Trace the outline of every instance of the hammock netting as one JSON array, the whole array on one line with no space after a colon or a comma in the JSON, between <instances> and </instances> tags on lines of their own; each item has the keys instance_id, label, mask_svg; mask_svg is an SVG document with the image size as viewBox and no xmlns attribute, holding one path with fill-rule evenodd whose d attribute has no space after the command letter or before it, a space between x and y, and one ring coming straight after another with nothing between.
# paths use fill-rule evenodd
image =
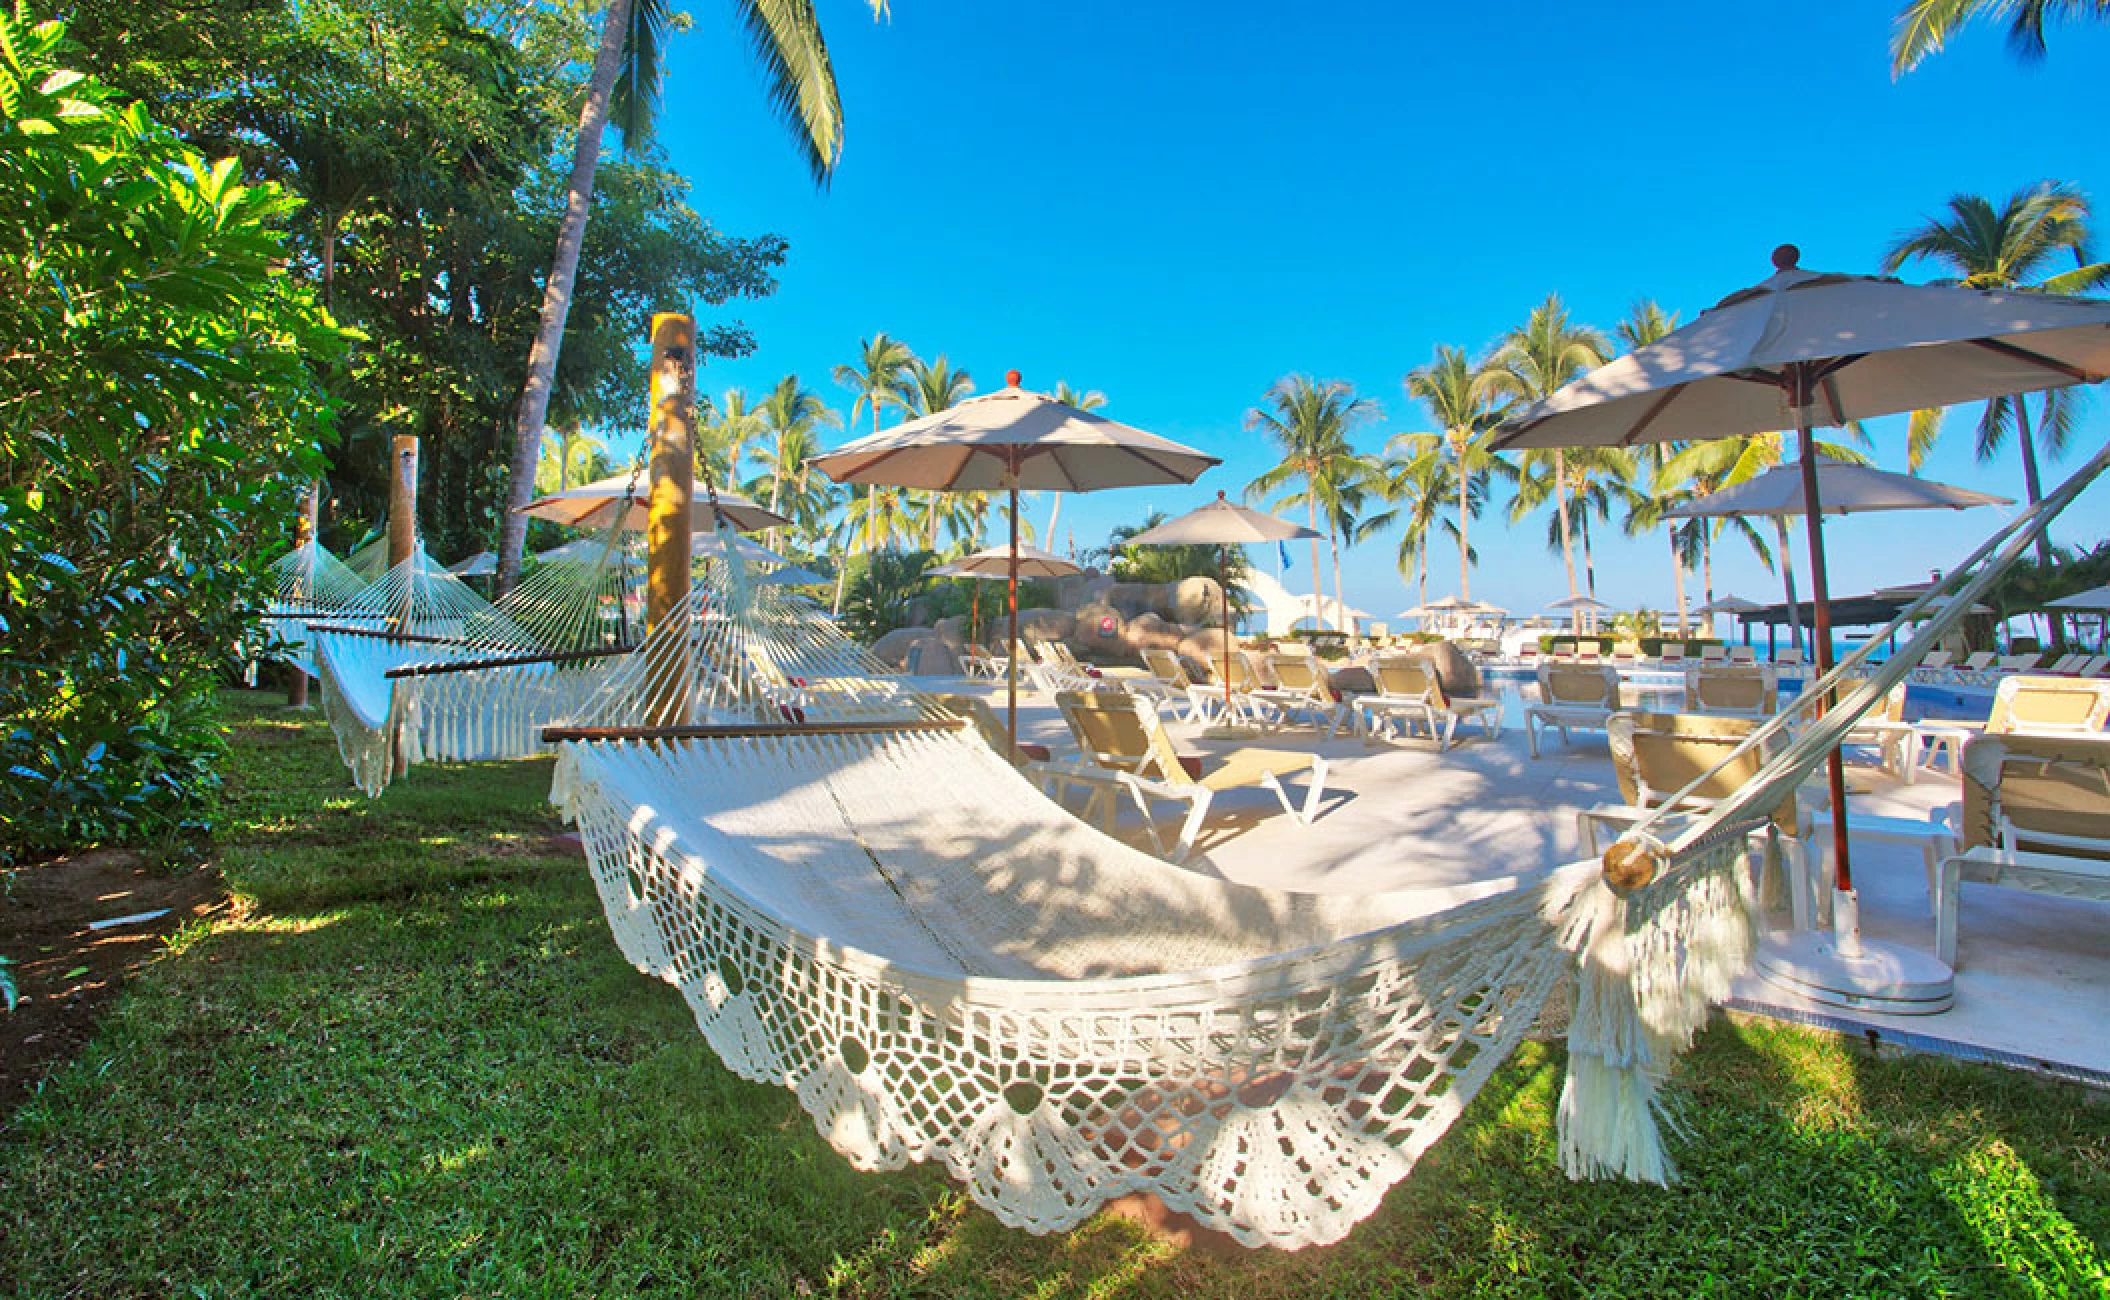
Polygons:
<instances>
[{"instance_id":1,"label":"hammock netting","mask_svg":"<svg viewBox=\"0 0 2110 1300\"><path fill-rule=\"evenodd\" d=\"M1754 956L1760 912L1748 863L1751 837L2110 459L2110 449L1950 573L1954 607L1936 610L1932 591L1722 760L1762 744L1771 757L1738 795L1697 814L1656 811L1597 860L1459 891L1338 899L1245 888L1159 862L1071 817L970 730L945 728L916 695L857 687L839 692L838 716L865 718L864 730L817 735L792 711L812 696L803 660L780 661L765 615L737 591L656 631L581 716L611 729L562 734L552 800L579 828L613 935L632 964L679 989L711 1047L740 1075L791 1088L823 1137L861 1169L937 1160L1003 1223L1043 1232L1074 1226L1111 1198L1144 1191L1247 1244L1291 1248L1339 1240L1456 1118L1528 1029L1562 970L1577 970L1559 1123L1560 1162L1570 1177L1675 1178L1660 1128L1658 1082ZM1921 615L1929 618L1888 663L1871 665L1868 650ZM774 712L806 727L708 727Z\"/></svg>"},{"instance_id":2,"label":"hammock netting","mask_svg":"<svg viewBox=\"0 0 2110 1300\"><path fill-rule=\"evenodd\" d=\"M577 557L534 566L518 586L494 605L417 547L409 558L379 575L355 600L352 618L309 625L324 707L355 785L370 795L379 795L400 763L515 758L544 751L540 728L573 716L603 667L630 647L636 626L635 567L624 555L612 531Z\"/></svg>"},{"instance_id":3,"label":"hammock netting","mask_svg":"<svg viewBox=\"0 0 2110 1300\"><path fill-rule=\"evenodd\" d=\"M553 799L578 825L617 945L636 967L679 988L713 1050L740 1075L792 1089L822 1136L861 1170L936 1159L1003 1223L1043 1233L1073 1227L1113 1197L1144 1191L1249 1245L1292 1247L1335 1241L1369 1213L1456 1117L1535 1022L1548 994L1607 902L1595 862L1465 889L1367 897L1300 895L1232 885L1161 862L1072 818L969 730L878 734L563 743ZM1673 1006L1655 1010L1674 1038L1707 1006L1687 990L1719 986L1750 945L1738 845L1703 872L1712 887L1668 889L1652 923L1708 937L1654 945ZM1615 1029L1607 1074L1644 1072L1653 1062L1641 1027ZM1595 1155L1623 1170L1665 1177L1660 1150L1626 1151L1615 1132ZM1609 1010L1591 1017L1596 1028L1625 1024ZM1647 1083L1625 1085L1646 1112Z\"/></svg>"},{"instance_id":4,"label":"hammock netting","mask_svg":"<svg viewBox=\"0 0 2110 1300\"><path fill-rule=\"evenodd\" d=\"M312 537L274 563L275 592L262 617L263 643L259 657L289 663L311 676L315 675L314 657L308 642L307 625L312 621L356 618L355 607L368 582Z\"/></svg>"}]
</instances>

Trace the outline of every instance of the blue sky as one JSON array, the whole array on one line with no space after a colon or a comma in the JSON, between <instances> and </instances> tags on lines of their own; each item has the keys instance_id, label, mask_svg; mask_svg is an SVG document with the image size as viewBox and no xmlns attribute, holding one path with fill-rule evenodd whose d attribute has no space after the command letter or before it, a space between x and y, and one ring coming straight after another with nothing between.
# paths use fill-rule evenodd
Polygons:
<instances>
[{"instance_id":1,"label":"blue sky","mask_svg":"<svg viewBox=\"0 0 2110 1300\"><path fill-rule=\"evenodd\" d=\"M1776 243L1799 243L1805 267L1867 272L1892 236L1961 190L1999 197L2046 177L2077 183L2110 212L2100 79L2110 70L2110 33L2056 30L2047 63L2018 65L1994 27L1978 27L1901 82L1888 75L1889 3L1410 6L1374 3L1006 5L900 0L883 27L851 0L819 4L847 111L846 151L831 190L817 192L766 101L730 9L705 2L672 50L662 140L708 218L732 233L783 233L791 252L774 297L727 308L757 335L752 356L707 367L703 388L763 390L792 371L848 412L828 372L878 329L968 369L985 392L1015 366L1035 388L1063 380L1108 394L1108 415L1209 450L1227 462L1189 488L1120 490L1066 499L1056 544L1099 545L1110 526L1239 491L1273 459L1242 419L1276 378L1295 372L1348 380L1384 406L1362 444L1431 426L1400 383L1440 342L1481 350L1553 291L1583 320L1609 327L1645 296L1684 318L1764 274ZM1916 579L1959 558L1999 520L1985 512L1836 519L1827 526L1837 590ZM1478 524L1474 594L1524 612L1567 593L1539 519L1510 527L1499 509ZM1660 537L1628 542L1601 530L1598 592L1622 607L1670 605L1670 568ZM1386 538L1345 557L1349 601L1385 619L1411 602ZM2018 457L1976 464L1965 407L1925 472L2019 498ZM1777 598L1778 581L1736 546L1717 551L1716 591ZM2108 485L2069 511L2060 540L2095 540L2110 502ZM1440 541L1431 552L1431 596L1456 588L1456 552ZM2110 437L2110 398L2096 393L2076 445ZM1902 424L1876 423L1878 462L1903 468ZM1309 562L1298 552L1288 583L1306 589Z\"/></svg>"}]
</instances>

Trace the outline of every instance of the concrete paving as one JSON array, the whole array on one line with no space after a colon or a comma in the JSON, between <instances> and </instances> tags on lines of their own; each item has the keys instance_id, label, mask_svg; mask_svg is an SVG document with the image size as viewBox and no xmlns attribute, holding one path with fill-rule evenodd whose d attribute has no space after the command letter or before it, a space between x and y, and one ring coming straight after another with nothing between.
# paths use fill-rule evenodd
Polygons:
<instances>
[{"instance_id":1,"label":"concrete paving","mask_svg":"<svg viewBox=\"0 0 2110 1300\"><path fill-rule=\"evenodd\" d=\"M1216 741L1184 721L1168 727L1182 749L1207 755L1244 743L1324 754L1331 768L1324 809L1309 828L1299 824L1263 789L1221 794L1189 868L1245 883L1301 891L1349 894L1463 884L1526 872L1581 857L1576 811L1619 798L1604 734L1578 731L1569 745L1550 735L1543 757L1531 759L1520 723L1530 686L1498 683L1505 696L1505 725L1499 739L1487 740L1476 726L1461 725L1462 742L1445 754L1423 739L1372 745L1345 733L1330 741L1301 726L1239 742ZM2099 904L1966 883L1962 889L1955 1007L1935 1016L1885 1016L1816 1006L1750 975L1738 983L1736 1009L1823 1024L1907 1046L2037 1065L2077 1077L2110 1081L2110 1035L2101 1030L2110 983L2110 946L2101 941L2110 910ZM1857 841L1853 854L1864 935L1932 952L1935 938L1921 854L1906 845ZM1849 811L1919 818L1961 798L1956 778L1923 770L1911 785L1865 770ZM1077 752L1050 695L1020 690L1020 738L1048 745L1059 759ZM1116 833L1148 848L1139 815L1125 806ZM1157 821L1170 844L1183 808L1165 804ZM969 687L984 691L1001 714L1002 688L982 681Z\"/></svg>"}]
</instances>

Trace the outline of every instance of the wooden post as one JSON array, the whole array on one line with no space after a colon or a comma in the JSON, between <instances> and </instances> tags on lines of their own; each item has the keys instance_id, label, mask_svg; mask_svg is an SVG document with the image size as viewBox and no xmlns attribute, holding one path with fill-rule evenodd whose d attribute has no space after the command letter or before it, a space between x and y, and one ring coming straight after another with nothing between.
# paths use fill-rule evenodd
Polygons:
<instances>
[{"instance_id":1,"label":"wooden post","mask_svg":"<svg viewBox=\"0 0 2110 1300\"><path fill-rule=\"evenodd\" d=\"M306 548L316 541L321 485L320 479L309 483L302 496L301 510L296 522L296 550ZM308 706L309 683L306 671L296 663L288 667L291 675L287 692L287 703L289 708L304 708ZM310 557L310 594L313 595L314 560Z\"/></svg>"},{"instance_id":2,"label":"wooden post","mask_svg":"<svg viewBox=\"0 0 2110 1300\"><path fill-rule=\"evenodd\" d=\"M395 435L391 441L388 529L388 566L391 571L412 558L417 546L416 508L419 444L416 435ZM403 585L403 605L396 619L398 631L413 632L414 597L418 585L414 576ZM393 761L393 775L399 778L407 774L408 762L398 736Z\"/></svg>"},{"instance_id":3,"label":"wooden post","mask_svg":"<svg viewBox=\"0 0 2110 1300\"><path fill-rule=\"evenodd\" d=\"M387 530L388 546L388 568L392 570L413 556L417 542L416 510L419 444L416 435L395 435L391 441L391 452ZM416 584L405 584L405 606L401 614L402 630L408 631L411 594Z\"/></svg>"},{"instance_id":4,"label":"wooden post","mask_svg":"<svg viewBox=\"0 0 2110 1300\"><path fill-rule=\"evenodd\" d=\"M649 442L649 487L647 529L647 638L689 597L692 578L692 506L694 493L693 414L695 407L694 322L688 314L662 313L653 316L651 331ZM689 671L657 674L653 689L660 694L649 715L658 726L686 726Z\"/></svg>"}]
</instances>

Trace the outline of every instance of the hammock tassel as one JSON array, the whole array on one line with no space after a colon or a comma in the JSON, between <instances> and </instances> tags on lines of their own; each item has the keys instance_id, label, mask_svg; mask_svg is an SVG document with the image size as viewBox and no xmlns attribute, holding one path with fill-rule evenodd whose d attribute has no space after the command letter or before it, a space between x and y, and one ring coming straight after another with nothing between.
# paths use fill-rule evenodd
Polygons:
<instances>
[{"instance_id":1,"label":"hammock tassel","mask_svg":"<svg viewBox=\"0 0 2110 1300\"><path fill-rule=\"evenodd\" d=\"M1564 1170L1574 1180L1617 1176L1667 1186L1677 1175L1660 1133L1667 1118L1659 1082L1670 1061L1686 1050L1750 959L1756 945L1755 914L1740 838L1715 845L1674 873L1624 897L1601 883L1591 890L1569 1045L1568 1067L1558 1114L1560 1154Z\"/></svg>"}]
</instances>

